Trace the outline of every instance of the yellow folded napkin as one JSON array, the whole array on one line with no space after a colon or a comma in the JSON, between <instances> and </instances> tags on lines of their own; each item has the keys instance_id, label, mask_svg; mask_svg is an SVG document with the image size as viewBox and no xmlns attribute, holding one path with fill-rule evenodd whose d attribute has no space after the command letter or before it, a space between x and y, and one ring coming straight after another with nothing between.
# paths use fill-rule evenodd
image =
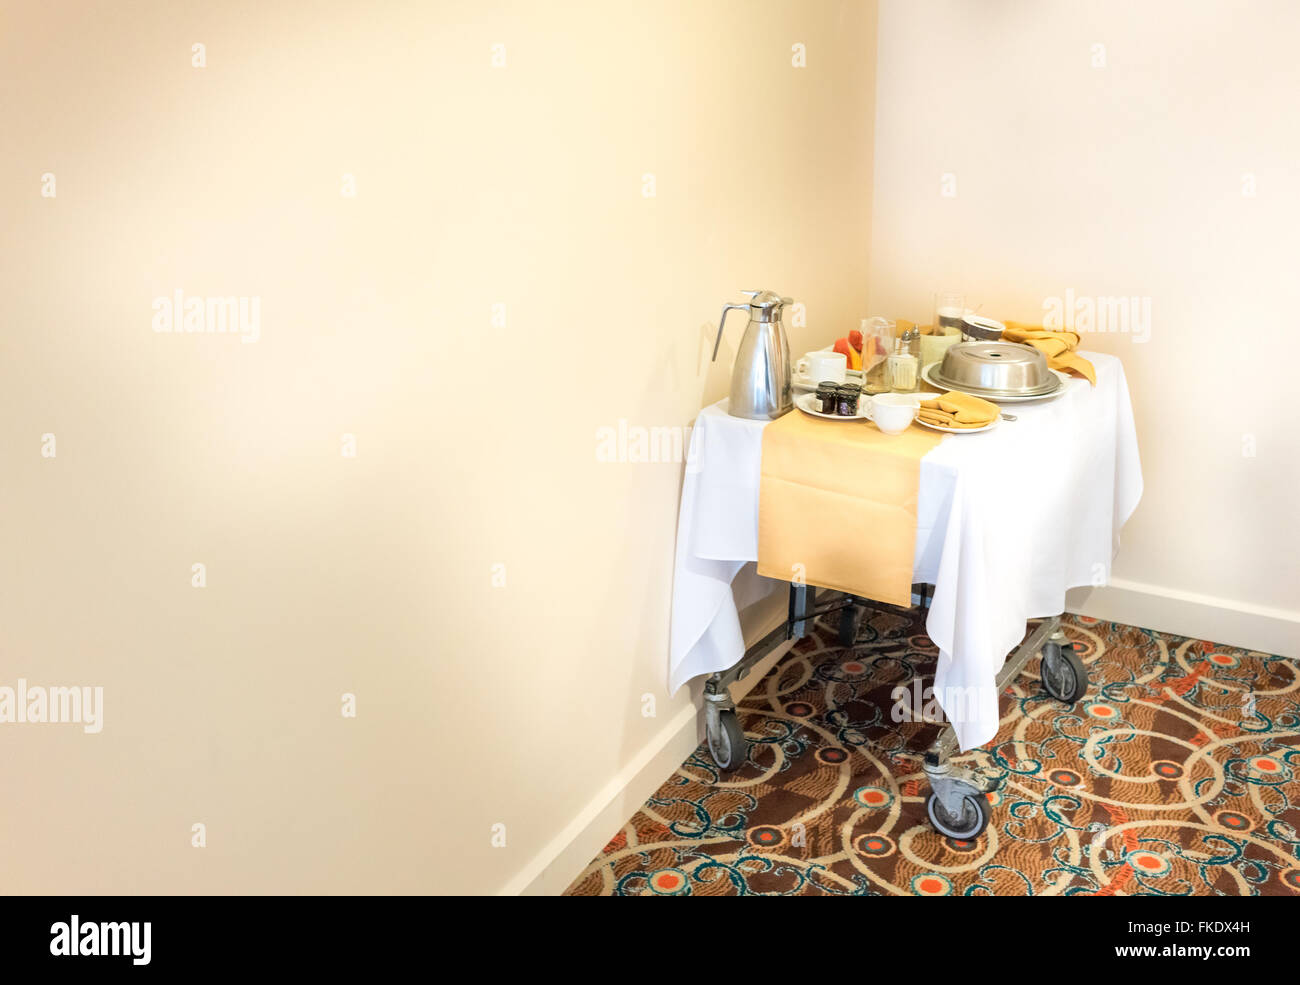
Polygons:
<instances>
[{"instance_id":1,"label":"yellow folded napkin","mask_svg":"<svg viewBox=\"0 0 1300 985\"><path fill-rule=\"evenodd\" d=\"M942 395L935 399L922 401L919 406L918 417L924 422L957 429L981 428L991 423L999 416L1000 411L996 404L968 394L954 391Z\"/></svg>"},{"instance_id":2,"label":"yellow folded napkin","mask_svg":"<svg viewBox=\"0 0 1300 985\"><path fill-rule=\"evenodd\" d=\"M1050 368L1067 372L1073 372L1089 380L1090 384L1096 385L1095 369L1090 362L1073 351L1080 343L1080 336L1075 332L1046 330L1041 326L1035 326L1007 321L1002 336L1003 340L1031 345L1044 353Z\"/></svg>"}]
</instances>

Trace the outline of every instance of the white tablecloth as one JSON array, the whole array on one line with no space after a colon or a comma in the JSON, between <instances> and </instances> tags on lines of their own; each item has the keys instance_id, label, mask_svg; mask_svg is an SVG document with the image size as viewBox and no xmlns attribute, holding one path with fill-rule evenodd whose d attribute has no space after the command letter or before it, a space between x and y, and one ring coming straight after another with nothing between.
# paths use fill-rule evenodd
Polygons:
<instances>
[{"instance_id":1,"label":"white tablecloth","mask_svg":"<svg viewBox=\"0 0 1300 985\"><path fill-rule=\"evenodd\" d=\"M1119 542L1119 531L1137 506L1143 486L1128 387L1121 362L1111 355L1083 353L1096 366L1098 384L1071 377L1061 398L1042 403L1003 404L1003 411L1018 416L984 433L948 436L922 459L913 581L935 585L926 630L940 652L934 687L965 751L994 737L999 719L995 677L1006 657L1025 635L1027 619L1062 613L1067 588L1106 583ZM695 676L727 669L742 657L745 647L737 611L781 583L755 577L733 591L733 581L746 563L757 559L759 486L763 423L729 417L725 400L702 410L693 430L679 513L669 664L670 693ZM968 689L966 699L978 695L975 708L949 708L944 700L950 688Z\"/></svg>"}]
</instances>

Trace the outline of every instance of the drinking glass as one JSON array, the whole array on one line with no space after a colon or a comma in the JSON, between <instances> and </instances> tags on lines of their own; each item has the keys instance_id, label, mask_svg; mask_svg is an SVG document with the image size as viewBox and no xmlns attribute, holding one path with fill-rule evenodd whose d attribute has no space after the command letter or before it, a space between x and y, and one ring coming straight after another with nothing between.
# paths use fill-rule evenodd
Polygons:
<instances>
[{"instance_id":1,"label":"drinking glass","mask_svg":"<svg viewBox=\"0 0 1300 985\"><path fill-rule=\"evenodd\" d=\"M953 331L962 332L962 320L966 312L965 298L962 294L951 291L940 291L935 296L934 331L938 334L949 334Z\"/></svg>"}]
</instances>

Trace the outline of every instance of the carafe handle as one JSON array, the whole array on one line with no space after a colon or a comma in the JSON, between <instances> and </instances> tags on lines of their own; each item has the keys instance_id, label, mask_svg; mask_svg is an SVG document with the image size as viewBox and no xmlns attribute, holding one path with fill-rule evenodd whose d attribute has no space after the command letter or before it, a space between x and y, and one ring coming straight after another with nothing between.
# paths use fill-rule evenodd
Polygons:
<instances>
[{"instance_id":1,"label":"carafe handle","mask_svg":"<svg viewBox=\"0 0 1300 985\"><path fill-rule=\"evenodd\" d=\"M718 330L712 357L710 362L716 361L717 352L719 348L726 316L728 311L737 309L748 310L750 306L747 304L726 304L723 308L720 316ZM746 294L754 298L760 292L756 291L740 291L739 293Z\"/></svg>"}]
</instances>

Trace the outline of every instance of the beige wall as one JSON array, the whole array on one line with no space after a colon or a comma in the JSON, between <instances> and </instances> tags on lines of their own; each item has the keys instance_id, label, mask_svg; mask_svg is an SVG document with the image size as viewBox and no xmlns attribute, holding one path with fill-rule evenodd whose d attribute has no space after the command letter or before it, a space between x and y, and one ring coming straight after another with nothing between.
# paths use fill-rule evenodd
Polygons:
<instances>
[{"instance_id":1,"label":"beige wall","mask_svg":"<svg viewBox=\"0 0 1300 985\"><path fill-rule=\"evenodd\" d=\"M666 722L689 715L690 696L663 694L679 464L598 463L595 436L601 425L684 426L725 388L726 366L708 367L706 332L738 288L774 287L806 303L809 324L792 332L796 352L843 332L865 314L872 158L874 3L174 4L5 3L0 48L2 81L0 439L5 471L0 529L0 684L103 685L103 733L54 724L0 726L0 881L7 892L494 891L529 880L572 823L661 741ZM152 300L179 289L188 295L260 297L260 338L154 333ZM190 847L193 823L207 824L207 848ZM207 588L190 587L193 563L207 565ZM339 713L344 692L358 696L355 720ZM206 45L207 68L191 67L191 44ZM489 847L495 823L506 824L506 848ZM806 45L807 68L791 67L793 44ZM341 455L342 434L356 435L356 458ZM56 198L40 196L44 173L55 174ZM41 457L42 435L53 433L58 456ZM505 304L506 328L491 325L494 304ZM356 198L341 195L344 173L355 176ZM655 718L642 717L643 694L658 701Z\"/></svg>"},{"instance_id":2,"label":"beige wall","mask_svg":"<svg viewBox=\"0 0 1300 985\"><path fill-rule=\"evenodd\" d=\"M1300 437L1293 408L1295 325L1290 313L1300 309L1296 235L1300 222L1298 106L1300 7L1288 2L959 2L886 0L880 5L871 308L928 319L933 290L956 285L986 314L1021 320L1041 317L1046 298L1134 296L1151 300L1150 338L1142 344L1134 334L1086 334L1084 346L1123 358L1138 418L1146 489L1143 504L1126 530L1107 606L1142 624L1300 655L1300 526L1295 521L1295 491L1300 485ZM943 175L954 175L956 196L942 195Z\"/></svg>"}]
</instances>

